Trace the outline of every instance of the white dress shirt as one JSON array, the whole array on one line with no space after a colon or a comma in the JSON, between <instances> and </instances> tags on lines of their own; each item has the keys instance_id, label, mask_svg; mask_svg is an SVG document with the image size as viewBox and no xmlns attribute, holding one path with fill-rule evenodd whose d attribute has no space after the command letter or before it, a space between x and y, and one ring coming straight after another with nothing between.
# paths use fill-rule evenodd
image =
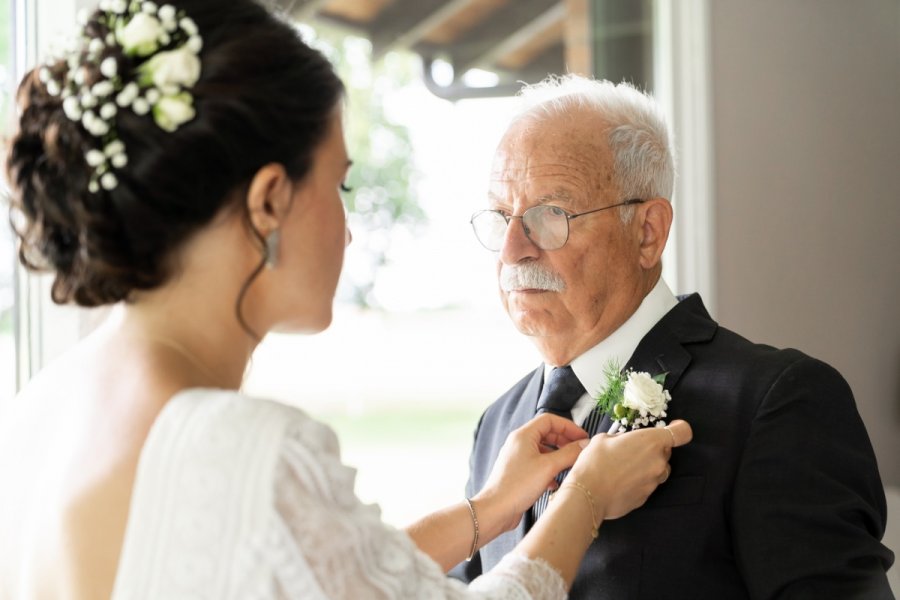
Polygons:
<instances>
[{"instance_id":1,"label":"white dress shirt","mask_svg":"<svg viewBox=\"0 0 900 600\"><path fill-rule=\"evenodd\" d=\"M605 391L606 383L604 373L606 365L612 360L622 367L631 357L642 339L656 324L661 318L677 305L677 299L661 277L630 318L605 339L576 358L570 364L575 374L584 387L586 392L573 407L572 416L575 423L582 424L596 404L594 397ZM545 364L544 379L546 382L550 372L556 366Z\"/></svg>"}]
</instances>

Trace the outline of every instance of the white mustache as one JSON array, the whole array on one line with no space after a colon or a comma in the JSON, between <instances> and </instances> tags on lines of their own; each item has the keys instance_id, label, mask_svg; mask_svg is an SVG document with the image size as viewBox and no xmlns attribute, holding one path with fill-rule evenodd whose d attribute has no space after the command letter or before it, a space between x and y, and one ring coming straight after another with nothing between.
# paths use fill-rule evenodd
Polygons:
<instances>
[{"instance_id":1,"label":"white mustache","mask_svg":"<svg viewBox=\"0 0 900 600\"><path fill-rule=\"evenodd\" d=\"M555 292L560 292L566 289L565 283L559 275L535 263L524 263L517 265L502 265L499 277L500 288L505 292L524 290L541 290Z\"/></svg>"}]
</instances>

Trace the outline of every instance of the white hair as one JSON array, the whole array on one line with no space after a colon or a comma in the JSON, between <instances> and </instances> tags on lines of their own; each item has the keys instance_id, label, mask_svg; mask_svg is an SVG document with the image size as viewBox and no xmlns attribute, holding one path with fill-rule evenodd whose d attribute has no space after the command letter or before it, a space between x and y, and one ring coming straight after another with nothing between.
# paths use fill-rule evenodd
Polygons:
<instances>
[{"instance_id":1,"label":"white hair","mask_svg":"<svg viewBox=\"0 0 900 600\"><path fill-rule=\"evenodd\" d=\"M620 201L658 197L671 200L674 183L675 166L671 137L663 112L652 96L625 82L617 84L604 80L596 80L573 74L550 76L539 83L525 86L518 92L523 106L514 120L529 114L542 113L548 116L562 115L574 108L593 110L606 121L606 128L597 135L605 135L613 156L613 179L622 194ZM634 207L627 206L619 213L624 222L630 221Z\"/></svg>"}]
</instances>

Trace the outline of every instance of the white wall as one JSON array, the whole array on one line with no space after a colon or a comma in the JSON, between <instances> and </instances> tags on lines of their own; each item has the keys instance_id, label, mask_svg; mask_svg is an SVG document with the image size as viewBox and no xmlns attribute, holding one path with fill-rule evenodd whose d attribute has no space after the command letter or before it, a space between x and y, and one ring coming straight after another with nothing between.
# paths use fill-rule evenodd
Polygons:
<instances>
[{"instance_id":1,"label":"white wall","mask_svg":"<svg viewBox=\"0 0 900 600\"><path fill-rule=\"evenodd\" d=\"M716 315L723 324L756 341L799 348L835 366L848 379L873 442L885 484L900 485L900 103L900 2L894 0L714 0L710 1L711 88L714 160Z\"/></svg>"}]
</instances>

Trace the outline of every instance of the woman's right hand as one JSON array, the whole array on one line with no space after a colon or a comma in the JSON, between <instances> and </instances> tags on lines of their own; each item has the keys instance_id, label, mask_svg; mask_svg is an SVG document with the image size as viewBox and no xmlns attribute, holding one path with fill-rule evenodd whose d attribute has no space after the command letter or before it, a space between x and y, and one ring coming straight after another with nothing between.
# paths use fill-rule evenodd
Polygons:
<instances>
[{"instance_id":1,"label":"woman's right hand","mask_svg":"<svg viewBox=\"0 0 900 600\"><path fill-rule=\"evenodd\" d=\"M511 433L503 445L485 486L473 500L479 503L489 502L502 506L504 530L514 528L520 520L524 512L530 508L546 489L555 489L556 483L554 479L559 472L571 467L588 442L586 432L568 419L550 414L541 414Z\"/></svg>"},{"instance_id":2,"label":"woman's right hand","mask_svg":"<svg viewBox=\"0 0 900 600\"><path fill-rule=\"evenodd\" d=\"M618 518L642 505L653 491L668 478L670 471L669 460L672 448L686 444L692 439L692 429L686 421L676 420L664 428L651 428L612 435L601 434L593 437L590 444L582 451L566 480L575 481L589 489L594 497L601 520Z\"/></svg>"}]
</instances>

